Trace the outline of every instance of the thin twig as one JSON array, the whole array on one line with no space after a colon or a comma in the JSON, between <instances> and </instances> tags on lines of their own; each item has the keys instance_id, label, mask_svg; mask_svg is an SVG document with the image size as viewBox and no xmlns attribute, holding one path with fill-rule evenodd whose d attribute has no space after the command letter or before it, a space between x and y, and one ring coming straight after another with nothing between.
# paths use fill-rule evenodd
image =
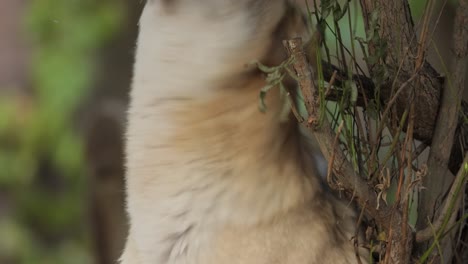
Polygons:
<instances>
[{"instance_id":1,"label":"thin twig","mask_svg":"<svg viewBox=\"0 0 468 264\"><path fill-rule=\"evenodd\" d=\"M344 121L342 120L337 130L335 138L333 144L333 149L332 154L328 162L328 168L332 168L333 167L333 163L335 159L335 155L336 151L339 147L339 137L344 126ZM338 188L332 180L332 170L329 169L327 172L327 181L330 186L335 189L337 189Z\"/></svg>"}]
</instances>

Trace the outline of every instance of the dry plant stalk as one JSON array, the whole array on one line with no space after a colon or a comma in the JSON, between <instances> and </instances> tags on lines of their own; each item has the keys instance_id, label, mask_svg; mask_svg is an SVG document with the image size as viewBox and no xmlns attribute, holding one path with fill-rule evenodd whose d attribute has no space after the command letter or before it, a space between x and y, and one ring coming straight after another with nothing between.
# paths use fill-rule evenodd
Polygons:
<instances>
[{"instance_id":1,"label":"dry plant stalk","mask_svg":"<svg viewBox=\"0 0 468 264\"><path fill-rule=\"evenodd\" d=\"M335 142L336 134L332 129L330 124L325 117L320 127L314 123L307 124L308 129L316 138L318 142L322 153L327 161L333 158L333 162L330 168L336 178L335 180L342 191L357 202L361 208L364 208L367 215L372 218L381 226L386 230L392 230L392 239L388 243L389 254L391 263L400 264L407 263L407 259L401 259L399 253L403 251L402 247L410 250L412 242L412 235L405 239L401 237L402 216L400 212L382 203L377 210L378 197L373 188L355 172L352 166L340 148L335 147ZM293 68L296 74L299 86L304 96L304 100L307 107L313 107L316 109L307 109L312 116L309 117L310 120L319 120L319 114L318 99L310 97L318 93L317 88L314 83L313 74L310 68L302 46L302 40L298 38L284 41L284 45L289 56L293 58ZM412 234L412 230L408 230L406 234ZM400 241L407 241L404 245Z\"/></svg>"},{"instance_id":2,"label":"dry plant stalk","mask_svg":"<svg viewBox=\"0 0 468 264\"><path fill-rule=\"evenodd\" d=\"M425 56L429 39L428 34L429 29L426 15L421 36L417 39L407 1L379 1L360 0L368 30L370 24L370 14L376 11L377 5L381 10L379 37L388 41L389 57L380 62L391 67L390 81L381 88L386 90L380 98L387 102L383 116L394 115L401 120L400 127L405 127L406 135L404 142L396 144L396 150L393 155L397 155L400 169L396 203L392 207L384 204L377 207L379 198L372 185L357 174L341 149L337 144L338 135L334 132L326 118L320 126L316 121L320 120L318 89L314 82L314 72L311 71L300 39L284 40L284 45L293 62L292 66L298 78L298 83L303 95L309 117L308 128L316 137L322 152L328 162L330 170L327 179L332 187L343 191L358 203L367 216L375 220L387 234L387 250L384 263L409 263L413 253L413 240L419 243L435 238L434 242L429 245L429 254L446 230L450 220L453 222L460 206L460 191L466 184L466 169L464 164L454 177L448 169L455 130L459 124L459 116L461 112L461 98L467 64L468 32L468 2L460 0L455 20L454 47L456 57L450 68L453 74L443 83L439 75L425 60ZM430 205L418 213L424 217L424 225L418 224L420 231L414 232L408 225L409 194L416 184L405 171L413 172L412 162L428 144L423 144L419 147L412 149L414 139L432 142L428 173L424 179L424 185L441 187L440 181L426 182L440 175L452 175L452 181L448 198L438 202L443 205L438 213L439 217L431 224L425 223L425 217L434 215L434 202L433 195L422 195L423 205ZM371 81L362 76L352 75L359 88L361 99L369 96L374 88ZM324 64L324 77L335 82L345 81L347 77L332 65ZM339 92L329 87L326 92L326 99L339 98ZM419 56L402 56L397 49L401 45L405 46L406 55L419 53ZM370 41L369 46L370 53L375 52L377 47ZM468 163L468 157L466 153L463 164ZM381 134L383 127L379 127L377 135ZM426 260L430 256L425 254L422 259ZM399 14L391 18L389 14ZM432 5L428 5L428 9L433 9ZM397 38L396 33L403 34ZM395 27L401 29L396 32Z\"/></svg>"}]
</instances>

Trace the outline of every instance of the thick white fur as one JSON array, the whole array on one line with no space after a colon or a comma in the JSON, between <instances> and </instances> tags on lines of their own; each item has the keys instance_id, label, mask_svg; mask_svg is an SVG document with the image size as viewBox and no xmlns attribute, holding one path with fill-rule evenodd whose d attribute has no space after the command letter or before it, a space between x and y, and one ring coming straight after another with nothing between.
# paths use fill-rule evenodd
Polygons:
<instances>
[{"instance_id":1,"label":"thick white fur","mask_svg":"<svg viewBox=\"0 0 468 264\"><path fill-rule=\"evenodd\" d=\"M141 17L130 109L128 113L127 151L127 206L130 219L130 228L126 248L121 260L121 264L198 264L223 263L227 264L308 263L356 263L354 250L349 240L354 234L352 218L342 220L352 214L348 208L322 194L312 166L305 162L301 153L294 123L281 124L278 116L282 103L281 98L273 92L267 96L267 114L259 113L257 105L257 95L264 82L260 74L244 66L250 61L267 57L274 47L274 32L285 11L285 0L190 0L175 0L173 6L167 6L170 1L155 0L148 2ZM258 2L253 8L247 4Z\"/></svg>"}]
</instances>

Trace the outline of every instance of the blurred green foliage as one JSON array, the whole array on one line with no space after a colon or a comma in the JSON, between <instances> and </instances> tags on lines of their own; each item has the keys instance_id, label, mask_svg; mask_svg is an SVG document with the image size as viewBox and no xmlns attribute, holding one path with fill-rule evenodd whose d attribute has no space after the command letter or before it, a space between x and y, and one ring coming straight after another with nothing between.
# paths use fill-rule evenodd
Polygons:
<instances>
[{"instance_id":1,"label":"blurred green foliage","mask_svg":"<svg viewBox=\"0 0 468 264\"><path fill-rule=\"evenodd\" d=\"M89 236L89 224L87 217L87 194L83 155L83 145L74 121L77 108L92 85L95 62L95 52L116 33L123 20L123 2L114 0L31 0L28 5L28 11L25 17L25 30L32 44L33 50L31 69L31 83L33 94L30 99L0 98L0 263L46 263L92 263Z\"/></svg>"}]
</instances>

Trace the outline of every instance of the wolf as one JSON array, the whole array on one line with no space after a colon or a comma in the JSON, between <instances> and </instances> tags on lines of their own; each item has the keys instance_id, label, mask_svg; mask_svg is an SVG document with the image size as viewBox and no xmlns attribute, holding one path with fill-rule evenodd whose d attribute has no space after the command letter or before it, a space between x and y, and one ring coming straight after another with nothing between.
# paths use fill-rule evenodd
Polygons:
<instances>
[{"instance_id":1,"label":"wolf","mask_svg":"<svg viewBox=\"0 0 468 264\"><path fill-rule=\"evenodd\" d=\"M292 117L286 121L280 117L284 104L284 96L272 90L266 97L267 112L263 113L258 109L258 92L265 84L264 74L248 63L257 60L267 65L276 65L287 59L280 40L291 37L309 38L307 19L291 0L147 0L140 19L126 135L126 204L130 222L129 233L120 264L239 264L358 263L352 239L356 231L354 212L350 207L324 192L306 144L298 131L298 122ZM294 86L291 81L288 85L292 90Z\"/></svg>"}]
</instances>

